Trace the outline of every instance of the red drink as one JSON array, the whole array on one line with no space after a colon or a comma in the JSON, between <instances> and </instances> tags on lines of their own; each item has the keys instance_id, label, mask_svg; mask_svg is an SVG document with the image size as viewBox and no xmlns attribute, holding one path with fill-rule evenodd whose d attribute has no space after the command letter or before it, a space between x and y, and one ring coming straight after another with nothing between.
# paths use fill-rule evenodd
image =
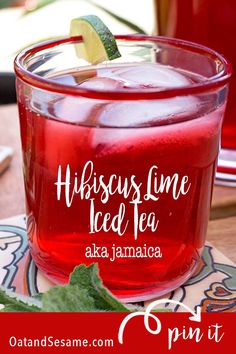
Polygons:
<instances>
[{"instance_id":1,"label":"red drink","mask_svg":"<svg viewBox=\"0 0 236 354\"><path fill-rule=\"evenodd\" d=\"M140 299L165 293L175 288L188 279L197 265L205 239L223 114L225 105L226 87L213 93L177 96L163 99L121 100L120 93L137 95L138 90L162 90L169 87L173 89L200 84L204 81L204 77L195 73L156 63L125 63L80 70L70 70L49 76L55 85L66 84L81 90L106 90L106 94L113 93L113 99L97 98L47 93L38 89L25 93L25 84L18 79L18 95L24 163L29 240L32 255L38 266L55 282L67 282L69 274L77 264L98 262L103 283L114 293L127 300L135 297Z\"/></svg>"},{"instance_id":2,"label":"red drink","mask_svg":"<svg viewBox=\"0 0 236 354\"><path fill-rule=\"evenodd\" d=\"M225 55L231 62L236 67L236 43L233 39L236 32L236 4L235 0L173 0L169 1L163 0L156 0L157 7L158 29L158 34L189 40L206 45L208 47L212 48ZM222 131L222 145L223 149L221 153L218 167L218 171L227 174L229 176L218 174L219 179L227 179L229 183L236 183L236 87L236 74L233 74L229 94L229 99Z\"/></svg>"}]
</instances>

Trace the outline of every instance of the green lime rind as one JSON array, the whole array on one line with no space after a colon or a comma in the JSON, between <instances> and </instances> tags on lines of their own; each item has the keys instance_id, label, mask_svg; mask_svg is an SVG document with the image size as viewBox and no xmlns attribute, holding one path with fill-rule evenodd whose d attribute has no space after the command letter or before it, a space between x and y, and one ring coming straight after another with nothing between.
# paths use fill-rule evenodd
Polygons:
<instances>
[{"instance_id":1,"label":"green lime rind","mask_svg":"<svg viewBox=\"0 0 236 354\"><path fill-rule=\"evenodd\" d=\"M84 51L77 52L83 57L92 63L98 63L102 61L109 60L113 60L119 58L121 55L118 49L116 41L112 33L102 21L100 18L94 15L90 15L86 16L82 16L71 21L71 28L70 32L71 36L83 35L84 43Z\"/></svg>"},{"instance_id":2,"label":"green lime rind","mask_svg":"<svg viewBox=\"0 0 236 354\"><path fill-rule=\"evenodd\" d=\"M121 55L118 49L116 41L113 35L109 29L102 21L100 18L94 15L87 15L89 16L84 16L80 17L80 19L87 22L92 26L99 36L107 53L109 60L113 60L117 58L121 57Z\"/></svg>"}]
</instances>

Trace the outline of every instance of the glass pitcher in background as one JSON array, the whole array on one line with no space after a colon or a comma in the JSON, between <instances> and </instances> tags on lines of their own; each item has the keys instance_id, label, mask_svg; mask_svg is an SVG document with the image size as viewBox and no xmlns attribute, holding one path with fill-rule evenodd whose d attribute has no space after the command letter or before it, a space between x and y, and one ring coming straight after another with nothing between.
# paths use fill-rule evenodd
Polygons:
<instances>
[{"instance_id":1,"label":"glass pitcher in background","mask_svg":"<svg viewBox=\"0 0 236 354\"><path fill-rule=\"evenodd\" d=\"M200 43L206 46L216 50L226 56L236 69L236 0L155 0L156 22L156 32L160 35L184 39ZM217 177L217 183L236 186L236 73L235 70L231 80L228 105L222 132L222 148L219 159L216 177Z\"/></svg>"}]
</instances>

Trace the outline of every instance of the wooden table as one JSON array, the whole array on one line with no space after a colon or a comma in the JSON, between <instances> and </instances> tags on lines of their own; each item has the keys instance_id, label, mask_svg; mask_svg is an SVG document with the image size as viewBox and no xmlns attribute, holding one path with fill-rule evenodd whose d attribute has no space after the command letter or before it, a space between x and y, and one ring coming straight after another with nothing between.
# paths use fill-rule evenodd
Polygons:
<instances>
[{"instance_id":1,"label":"wooden table","mask_svg":"<svg viewBox=\"0 0 236 354\"><path fill-rule=\"evenodd\" d=\"M7 105L5 106L0 106L0 145L7 145L12 147L15 152L14 158L9 169L4 174L0 176L0 219L10 217L24 212L24 198L23 181L21 167L21 158L20 139L18 119L18 114L16 105ZM236 263L236 188L216 187L215 185L213 196L211 215L211 219L208 230L207 240L217 247L221 251L232 260Z\"/></svg>"}]
</instances>

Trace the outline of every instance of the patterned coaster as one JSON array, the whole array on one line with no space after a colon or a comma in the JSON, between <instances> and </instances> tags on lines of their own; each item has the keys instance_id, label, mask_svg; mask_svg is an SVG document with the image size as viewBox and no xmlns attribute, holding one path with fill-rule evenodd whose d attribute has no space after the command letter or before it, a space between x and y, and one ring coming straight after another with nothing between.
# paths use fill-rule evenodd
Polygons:
<instances>
[{"instance_id":1,"label":"patterned coaster","mask_svg":"<svg viewBox=\"0 0 236 354\"><path fill-rule=\"evenodd\" d=\"M183 302L193 310L199 304L204 312L236 312L236 266L222 254L209 244L206 244L201 261L194 275L181 287L163 297L176 300ZM8 219L0 221L0 283L7 288L19 293L31 296L41 292L45 291L53 285L37 268L30 255L27 243L27 237L24 214ZM177 305L170 304L166 304L166 307L179 312L185 310ZM153 300L144 302L145 306L156 299L151 299Z\"/></svg>"}]
</instances>

